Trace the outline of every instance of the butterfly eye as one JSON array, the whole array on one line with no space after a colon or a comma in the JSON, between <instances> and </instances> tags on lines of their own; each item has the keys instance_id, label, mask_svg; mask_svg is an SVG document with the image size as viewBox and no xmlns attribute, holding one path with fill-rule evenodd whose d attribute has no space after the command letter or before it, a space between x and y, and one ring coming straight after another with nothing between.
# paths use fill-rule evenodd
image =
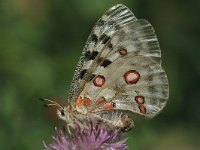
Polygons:
<instances>
[{"instance_id":1,"label":"butterfly eye","mask_svg":"<svg viewBox=\"0 0 200 150\"><path fill-rule=\"evenodd\" d=\"M65 116L65 113L63 108L61 111L60 109L61 116Z\"/></svg>"}]
</instances>

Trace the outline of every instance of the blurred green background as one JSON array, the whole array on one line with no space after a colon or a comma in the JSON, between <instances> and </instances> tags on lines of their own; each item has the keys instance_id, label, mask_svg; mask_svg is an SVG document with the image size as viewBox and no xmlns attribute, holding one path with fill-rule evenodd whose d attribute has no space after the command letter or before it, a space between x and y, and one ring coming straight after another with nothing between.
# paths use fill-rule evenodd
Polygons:
<instances>
[{"instance_id":1,"label":"blurred green background","mask_svg":"<svg viewBox=\"0 0 200 150\"><path fill-rule=\"evenodd\" d=\"M133 11L137 18L144 18L150 21L154 27L160 42L162 53L162 63L168 75L170 86L170 97L167 106L159 116L152 120L148 120L138 117L133 116L135 121L135 128L128 134L129 138L127 143L130 150L199 150L200 148L200 85L200 16L200 1L196 0L169 0L167 1L155 0L85 0L81 1L69 0L5 0L0 2L0 150L23 150L21 149L31 150L43 149L43 140L48 143L52 141L51 137L54 133L53 128L57 123L56 117L53 110L43 108L42 102L37 101L39 97L49 98L58 101L62 103L66 103L67 93L73 74L75 67L86 40L94 24L108 8L118 3L122 3L126 5Z\"/></svg>"}]
</instances>

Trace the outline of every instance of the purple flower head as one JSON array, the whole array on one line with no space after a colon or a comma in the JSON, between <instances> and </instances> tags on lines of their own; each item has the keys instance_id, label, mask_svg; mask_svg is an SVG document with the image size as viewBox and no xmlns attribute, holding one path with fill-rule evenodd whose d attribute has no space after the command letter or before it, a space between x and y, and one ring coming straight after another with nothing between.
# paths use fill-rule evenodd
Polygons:
<instances>
[{"instance_id":1,"label":"purple flower head","mask_svg":"<svg viewBox=\"0 0 200 150\"><path fill-rule=\"evenodd\" d=\"M56 130L56 136L52 138L54 139L53 143L46 145L45 143L45 149L48 150L125 150L127 149L127 145L125 143L126 139L116 141L118 140L116 138L120 136L122 132L116 131L118 130L114 131L103 129L100 124L96 124L95 126L92 122L87 122L85 127L81 127L77 124L75 128L71 130L71 134L65 134L60 130Z\"/></svg>"}]
</instances>

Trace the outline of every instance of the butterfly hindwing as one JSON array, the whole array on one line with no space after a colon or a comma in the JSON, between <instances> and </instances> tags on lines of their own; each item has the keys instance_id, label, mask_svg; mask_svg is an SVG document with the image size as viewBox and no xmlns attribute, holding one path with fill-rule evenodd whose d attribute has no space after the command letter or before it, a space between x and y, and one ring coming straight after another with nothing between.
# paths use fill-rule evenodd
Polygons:
<instances>
[{"instance_id":1,"label":"butterfly hindwing","mask_svg":"<svg viewBox=\"0 0 200 150\"><path fill-rule=\"evenodd\" d=\"M154 116L162 110L166 103L168 96L168 83L166 75L164 71L160 65L152 59L147 57L141 56L136 56L128 55L120 59L118 59L105 69L101 72L91 81L86 84L85 89L81 92L81 97L85 97L89 98L92 102L88 109L91 111L96 112L104 110L115 110L113 109L121 110L130 111L150 118ZM101 78L103 78L104 82L100 81ZM99 81L97 81L98 77Z\"/></svg>"}]
</instances>

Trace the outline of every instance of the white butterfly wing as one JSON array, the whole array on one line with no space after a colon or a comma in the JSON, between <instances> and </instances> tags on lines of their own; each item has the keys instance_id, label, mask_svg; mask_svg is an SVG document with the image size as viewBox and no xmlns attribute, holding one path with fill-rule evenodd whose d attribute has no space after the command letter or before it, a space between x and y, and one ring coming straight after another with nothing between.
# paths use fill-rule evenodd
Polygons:
<instances>
[{"instance_id":1,"label":"white butterfly wing","mask_svg":"<svg viewBox=\"0 0 200 150\"><path fill-rule=\"evenodd\" d=\"M106 110L126 110L151 118L160 112L164 107L168 98L168 83L166 75L160 64L160 59L161 55L158 41L153 28L147 20L137 20L132 13L126 6L119 4L108 10L97 23L88 39L88 41L81 57L74 77L69 98L74 101L80 96L82 98L90 102L85 106L88 111L95 112Z\"/></svg>"},{"instance_id":2,"label":"white butterfly wing","mask_svg":"<svg viewBox=\"0 0 200 150\"><path fill-rule=\"evenodd\" d=\"M160 65L152 59L144 56L139 56L127 55L120 59L118 59L110 65L103 71L96 76L104 77L104 83L102 86L98 86L95 81L98 78L94 78L91 82L87 83L85 88L81 94L81 97L86 97L92 100L92 103L88 109L95 112L103 110L113 110L113 109L129 111L151 118L160 112L164 107L167 101L168 97L168 84L167 77L164 71ZM96 100L102 99L103 96L104 100L101 104L97 104Z\"/></svg>"}]
</instances>

